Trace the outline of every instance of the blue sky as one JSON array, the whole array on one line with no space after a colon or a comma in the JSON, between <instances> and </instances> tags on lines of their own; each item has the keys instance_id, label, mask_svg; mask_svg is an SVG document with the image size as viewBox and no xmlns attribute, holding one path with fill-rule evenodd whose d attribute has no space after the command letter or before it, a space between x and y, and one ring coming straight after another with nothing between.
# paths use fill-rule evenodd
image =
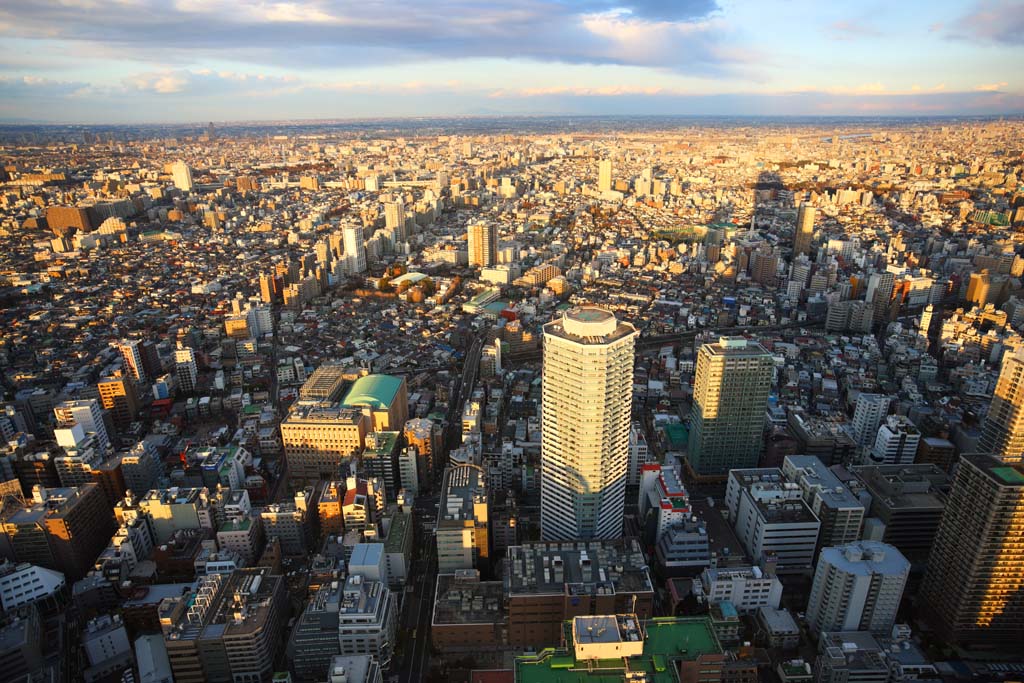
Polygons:
<instances>
[{"instance_id":1,"label":"blue sky","mask_svg":"<svg viewBox=\"0 0 1024 683\"><path fill-rule=\"evenodd\" d=\"M0 3L0 121L109 123L496 114L726 114L752 115L1007 114L1024 113L1024 0L892 0L855 3L802 0L389 0L8 0Z\"/></svg>"}]
</instances>

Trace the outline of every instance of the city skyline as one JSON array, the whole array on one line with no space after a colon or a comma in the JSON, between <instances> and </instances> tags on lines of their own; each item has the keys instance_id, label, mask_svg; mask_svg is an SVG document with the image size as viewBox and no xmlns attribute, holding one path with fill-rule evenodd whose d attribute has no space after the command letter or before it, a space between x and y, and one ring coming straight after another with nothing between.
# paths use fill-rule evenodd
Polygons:
<instances>
[{"instance_id":1,"label":"city skyline","mask_svg":"<svg viewBox=\"0 0 1024 683\"><path fill-rule=\"evenodd\" d=\"M316 0L289 2L179 2L164 6L143 0L121 0L103 5L86 0L0 8L0 122L155 123L212 120L508 115L1004 115L1024 111L1024 91L1018 70L1024 3L1015 0L820 7L813 3L762 4L703 0L680 2L586 0L513 2L495 8L464 0L422 6L404 2L360 5Z\"/></svg>"}]
</instances>

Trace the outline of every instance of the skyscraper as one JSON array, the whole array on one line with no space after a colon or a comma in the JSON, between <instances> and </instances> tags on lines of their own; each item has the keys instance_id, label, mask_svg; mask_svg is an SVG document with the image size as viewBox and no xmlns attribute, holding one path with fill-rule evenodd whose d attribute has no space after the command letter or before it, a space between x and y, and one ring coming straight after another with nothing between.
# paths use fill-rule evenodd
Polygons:
<instances>
[{"instance_id":1,"label":"skyscraper","mask_svg":"<svg viewBox=\"0 0 1024 683\"><path fill-rule=\"evenodd\" d=\"M811 250L811 245L814 227L814 221L816 212L815 208L805 203L801 203L797 216L793 247L794 257L800 254L809 254Z\"/></svg>"},{"instance_id":2,"label":"skyscraper","mask_svg":"<svg viewBox=\"0 0 1024 683\"><path fill-rule=\"evenodd\" d=\"M631 324L618 321L610 311L588 306L565 311L561 319L545 324L543 337L541 530L544 540L615 538L621 536L628 462L632 399L632 381L636 330Z\"/></svg>"},{"instance_id":3,"label":"skyscraper","mask_svg":"<svg viewBox=\"0 0 1024 683\"><path fill-rule=\"evenodd\" d=\"M95 399L63 401L53 409L57 423L62 427L68 427L76 424L81 426L85 433L92 433L96 435L98 445L101 451L106 451L111 444L103 418L100 402Z\"/></svg>"},{"instance_id":4,"label":"skyscraper","mask_svg":"<svg viewBox=\"0 0 1024 683\"><path fill-rule=\"evenodd\" d=\"M191 169L185 162L179 160L172 165L172 177L175 187L189 193L193 188L193 181Z\"/></svg>"},{"instance_id":5,"label":"skyscraper","mask_svg":"<svg viewBox=\"0 0 1024 683\"><path fill-rule=\"evenodd\" d=\"M861 392L857 397L853 421L854 438L858 445L865 447L871 446L876 439L879 428L888 413L891 398L885 395Z\"/></svg>"},{"instance_id":6,"label":"skyscraper","mask_svg":"<svg viewBox=\"0 0 1024 683\"><path fill-rule=\"evenodd\" d=\"M488 267L497 263L497 250L498 240L496 223L479 222L469 226L468 231L468 261L470 266Z\"/></svg>"},{"instance_id":7,"label":"skyscraper","mask_svg":"<svg viewBox=\"0 0 1024 683\"><path fill-rule=\"evenodd\" d=\"M139 409L139 404L134 384L125 377L121 376L103 378L98 382L97 387L102 407L110 412L114 422L119 430L125 428L135 419Z\"/></svg>"},{"instance_id":8,"label":"skyscraper","mask_svg":"<svg viewBox=\"0 0 1024 683\"><path fill-rule=\"evenodd\" d=\"M612 188L612 175L613 171L612 162L610 159L604 159L599 162L599 172L598 189L602 192L610 191Z\"/></svg>"},{"instance_id":9,"label":"skyscraper","mask_svg":"<svg viewBox=\"0 0 1024 683\"><path fill-rule=\"evenodd\" d=\"M121 354L123 361L126 375L137 381L143 381L147 379L147 374L144 369L142 353L140 346L140 342L136 340L127 340L117 344L117 349Z\"/></svg>"},{"instance_id":10,"label":"skyscraper","mask_svg":"<svg viewBox=\"0 0 1024 683\"><path fill-rule=\"evenodd\" d=\"M759 344L740 337L722 337L718 343L703 345L699 351L694 384L693 404L690 421L689 450L689 466L699 475L724 475L732 468L748 468L756 466L759 458L768 399L773 373L773 361L769 353Z\"/></svg>"},{"instance_id":11,"label":"skyscraper","mask_svg":"<svg viewBox=\"0 0 1024 683\"><path fill-rule=\"evenodd\" d=\"M385 227L390 230L394 230L397 242L403 242L407 240L405 208L403 202L399 201L397 202L390 202L385 204Z\"/></svg>"},{"instance_id":12,"label":"skyscraper","mask_svg":"<svg viewBox=\"0 0 1024 683\"><path fill-rule=\"evenodd\" d=\"M362 227L349 225L344 228L343 233L344 251L347 259L348 267L348 272L355 274L361 273L366 270L366 254Z\"/></svg>"},{"instance_id":13,"label":"skyscraper","mask_svg":"<svg viewBox=\"0 0 1024 683\"><path fill-rule=\"evenodd\" d=\"M910 563L895 547L875 541L864 540L837 547L829 547L822 550L817 564L807 610L808 624L816 631L870 631L879 635L887 635L893 626L910 570Z\"/></svg>"},{"instance_id":14,"label":"skyscraper","mask_svg":"<svg viewBox=\"0 0 1024 683\"><path fill-rule=\"evenodd\" d=\"M965 648L1018 648L1024 627L1024 545L1021 541L1021 531L1024 527L1024 466L1020 463L1007 464L993 455L964 455L959 461L952 489L932 549L919 597L942 637Z\"/></svg>"},{"instance_id":15,"label":"skyscraper","mask_svg":"<svg viewBox=\"0 0 1024 683\"><path fill-rule=\"evenodd\" d=\"M1020 463L1024 454L1024 350L1004 353L1000 373L992 400L984 423L979 446L982 452L994 454L1006 462Z\"/></svg>"}]
</instances>

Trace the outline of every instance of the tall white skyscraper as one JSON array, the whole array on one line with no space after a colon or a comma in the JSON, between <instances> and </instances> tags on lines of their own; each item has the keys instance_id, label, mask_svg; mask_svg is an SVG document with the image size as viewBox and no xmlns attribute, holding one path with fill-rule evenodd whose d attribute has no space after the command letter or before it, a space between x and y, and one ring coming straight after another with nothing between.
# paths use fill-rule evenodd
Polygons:
<instances>
[{"instance_id":1,"label":"tall white skyscraper","mask_svg":"<svg viewBox=\"0 0 1024 683\"><path fill-rule=\"evenodd\" d=\"M872 445L876 439L879 428L888 413L890 398L882 394L860 393L857 398L853 421L854 438L858 445L868 447Z\"/></svg>"},{"instance_id":2,"label":"tall white skyscraper","mask_svg":"<svg viewBox=\"0 0 1024 683\"><path fill-rule=\"evenodd\" d=\"M600 192L610 191L612 188L612 176L613 170L612 161L609 159L604 159L599 162L599 171L598 188Z\"/></svg>"},{"instance_id":3,"label":"tall white skyscraper","mask_svg":"<svg viewBox=\"0 0 1024 683\"><path fill-rule=\"evenodd\" d=\"M610 311L587 306L566 311L561 318L545 325L543 337L541 531L544 540L607 539L621 537L626 480L629 457L635 329L631 324L620 322Z\"/></svg>"},{"instance_id":4,"label":"tall white skyscraper","mask_svg":"<svg viewBox=\"0 0 1024 683\"><path fill-rule=\"evenodd\" d=\"M172 177L175 187L189 193L193 188L193 181L191 169L184 161L177 161L172 166Z\"/></svg>"},{"instance_id":5,"label":"tall white skyscraper","mask_svg":"<svg viewBox=\"0 0 1024 683\"><path fill-rule=\"evenodd\" d=\"M366 253L363 236L363 230L361 226L350 226L345 227L343 231L343 236L344 250L347 260L349 272L354 274L363 273L366 269Z\"/></svg>"},{"instance_id":6,"label":"tall white skyscraper","mask_svg":"<svg viewBox=\"0 0 1024 683\"><path fill-rule=\"evenodd\" d=\"M887 636L892 629L910 570L910 563L894 546L875 541L857 541L844 546L824 548L821 552L817 565L807 610L807 622L816 631L868 631Z\"/></svg>"},{"instance_id":7,"label":"tall white skyscraper","mask_svg":"<svg viewBox=\"0 0 1024 683\"><path fill-rule=\"evenodd\" d=\"M191 393L196 390L198 374L194 351L190 347L179 346L175 351L174 357L175 361L175 370L179 385L180 391L184 393Z\"/></svg>"}]
</instances>

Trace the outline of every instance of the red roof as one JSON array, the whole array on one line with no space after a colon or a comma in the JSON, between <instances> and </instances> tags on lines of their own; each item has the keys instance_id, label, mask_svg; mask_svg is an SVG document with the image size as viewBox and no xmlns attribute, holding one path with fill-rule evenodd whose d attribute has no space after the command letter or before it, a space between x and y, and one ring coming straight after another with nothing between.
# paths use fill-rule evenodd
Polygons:
<instances>
[{"instance_id":1,"label":"red roof","mask_svg":"<svg viewBox=\"0 0 1024 683\"><path fill-rule=\"evenodd\" d=\"M366 482L358 482L355 488L347 490L345 494L344 505L350 505L354 503L357 495L361 495L365 497L368 496Z\"/></svg>"}]
</instances>

